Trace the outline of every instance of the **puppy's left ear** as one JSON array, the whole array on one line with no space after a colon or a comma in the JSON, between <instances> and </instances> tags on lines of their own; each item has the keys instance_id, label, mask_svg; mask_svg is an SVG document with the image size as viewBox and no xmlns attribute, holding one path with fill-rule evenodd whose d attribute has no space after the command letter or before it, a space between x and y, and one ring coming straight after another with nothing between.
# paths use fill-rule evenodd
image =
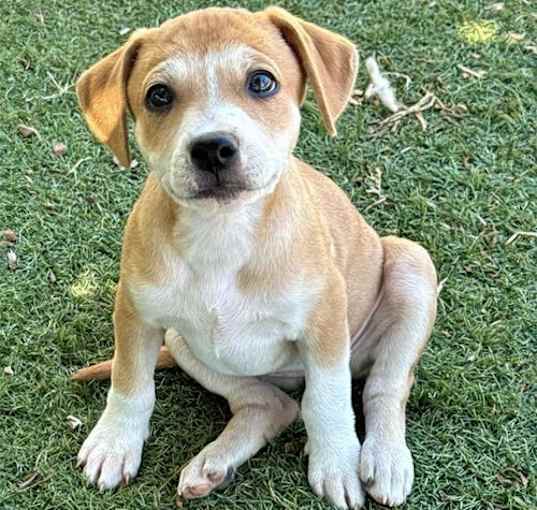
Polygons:
<instances>
[{"instance_id":1,"label":"puppy's left ear","mask_svg":"<svg viewBox=\"0 0 537 510\"><path fill-rule=\"evenodd\" d=\"M336 136L336 121L345 108L351 96L354 86L359 60L356 48L349 40L337 34L295 17L283 9L276 7L270 7L263 12L280 31L297 56L309 82L312 87L319 106L325 127L330 135Z\"/></svg>"},{"instance_id":2,"label":"puppy's left ear","mask_svg":"<svg viewBox=\"0 0 537 510\"><path fill-rule=\"evenodd\" d=\"M130 74L135 62L137 53L147 30L137 30L124 45L95 64L81 75L76 85L76 89L82 111L90 129L99 141L109 147L121 165L125 167L130 167L130 157L128 145L127 112L128 108L127 85Z\"/></svg>"}]
</instances>

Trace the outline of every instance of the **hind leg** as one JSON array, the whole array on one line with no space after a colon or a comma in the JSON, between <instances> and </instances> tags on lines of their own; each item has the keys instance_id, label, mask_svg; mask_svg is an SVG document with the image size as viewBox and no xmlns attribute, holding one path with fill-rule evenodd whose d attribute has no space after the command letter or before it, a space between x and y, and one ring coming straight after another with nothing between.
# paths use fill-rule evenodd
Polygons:
<instances>
[{"instance_id":1,"label":"hind leg","mask_svg":"<svg viewBox=\"0 0 537 510\"><path fill-rule=\"evenodd\" d=\"M183 339L170 329L166 334L165 341L170 352L182 369L208 390L224 397L229 403L233 416L219 437L207 446L182 469L178 489L178 497L188 499L205 496L215 489L224 485L231 479L235 470L292 423L298 415L298 404L275 386L262 381L254 377L238 377L219 374L211 370L193 356Z\"/></svg>"},{"instance_id":2,"label":"hind leg","mask_svg":"<svg viewBox=\"0 0 537 510\"><path fill-rule=\"evenodd\" d=\"M426 251L415 243L394 237L383 238L385 260L382 296L379 306L361 339L357 355L363 356L367 350L367 356L372 362L363 393L363 404L366 427L366 436L361 455L360 476L370 496L383 505L394 506L402 504L410 493L413 481L413 461L405 439L405 412L406 404L413 381L413 371L429 338L436 313L436 273L430 258Z\"/></svg>"}]
</instances>

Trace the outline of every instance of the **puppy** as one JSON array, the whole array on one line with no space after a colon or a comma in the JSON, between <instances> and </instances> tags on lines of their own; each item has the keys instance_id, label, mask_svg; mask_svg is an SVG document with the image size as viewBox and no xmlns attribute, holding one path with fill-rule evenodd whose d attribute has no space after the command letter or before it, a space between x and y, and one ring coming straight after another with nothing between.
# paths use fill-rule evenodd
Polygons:
<instances>
[{"instance_id":1,"label":"puppy","mask_svg":"<svg viewBox=\"0 0 537 510\"><path fill-rule=\"evenodd\" d=\"M198 454L181 472L177 494L185 499L205 496L229 479L231 473L297 418L299 405L281 390L306 384L300 408L307 432L308 480L314 492L341 508L360 508L366 493L385 506L403 504L413 484L413 461L405 440L405 407L413 380L413 370L429 337L436 313L436 273L428 253L415 243L395 237L381 238L366 224L345 195L332 181L292 155L300 129L300 109L309 82L328 133L336 135L335 123L351 96L358 64L356 48L346 39L274 7L255 14L241 9L210 8L172 19L158 28L135 31L126 44L87 70L78 81L77 92L88 126L124 166L129 166L127 112L134 118L136 140L151 170L143 191L130 214L124 236L120 277L114 310L115 354L111 363L87 369L78 379L106 376L111 366L111 387L104 412L77 456L87 478L103 490L128 482L137 474L155 400L154 374L155 365L169 366L174 362L208 390L226 398L234 415L221 435ZM367 376L362 403L366 422L365 443L359 445L351 401L351 378Z\"/></svg>"}]
</instances>

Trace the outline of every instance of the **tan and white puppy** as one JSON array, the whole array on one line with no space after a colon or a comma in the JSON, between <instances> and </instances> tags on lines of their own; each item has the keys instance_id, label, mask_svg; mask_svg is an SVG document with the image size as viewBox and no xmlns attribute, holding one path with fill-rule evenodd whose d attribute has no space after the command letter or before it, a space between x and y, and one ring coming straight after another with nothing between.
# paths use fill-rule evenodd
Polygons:
<instances>
[{"instance_id":1,"label":"tan and white puppy","mask_svg":"<svg viewBox=\"0 0 537 510\"><path fill-rule=\"evenodd\" d=\"M348 40L275 7L255 14L245 10L210 8L172 19L158 28L136 31L125 45L84 72L76 88L86 120L98 139L109 146L119 161L128 167L127 111L134 117L137 142L152 171L130 216L124 236L120 279L114 311L115 353L112 362L85 369L75 377L84 379L107 376L111 368L112 382L105 411L79 451L79 461L90 481L105 489L133 479L138 470L155 400L154 368L175 363L207 389L226 398L234 415L225 430L181 471L178 492L183 499L204 496L226 481L237 468L297 418L299 405L280 389L306 384L301 409L308 436L308 478L314 492L342 508L358 508L364 504L364 490L382 504L397 505L406 500L413 482L413 462L405 441L405 406L413 380L413 370L429 337L436 313L436 274L428 253L415 243L394 237L380 238L362 219L343 192L331 181L292 155L299 133L301 104L309 81L328 132L335 135L335 123L350 98L358 65L357 51ZM358 443L351 400L351 378L367 376L363 397L366 428L365 444Z\"/></svg>"}]
</instances>

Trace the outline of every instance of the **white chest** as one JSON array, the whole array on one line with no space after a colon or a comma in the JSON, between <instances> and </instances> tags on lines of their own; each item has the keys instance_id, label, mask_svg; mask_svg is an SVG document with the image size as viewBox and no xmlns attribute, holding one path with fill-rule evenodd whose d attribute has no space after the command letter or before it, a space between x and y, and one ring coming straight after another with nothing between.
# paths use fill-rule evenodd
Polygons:
<instances>
[{"instance_id":1,"label":"white chest","mask_svg":"<svg viewBox=\"0 0 537 510\"><path fill-rule=\"evenodd\" d=\"M236 273L226 273L216 268L210 268L201 273L192 270L183 264L178 264L168 282L161 286L146 286L133 289L138 309L145 320L160 327L173 328L184 337L193 354L211 368L221 373L240 375L262 375L286 368L296 366L297 350L294 342L302 333L311 300L305 286L300 283L295 284L285 292L275 295L244 293L237 284Z\"/></svg>"}]
</instances>

